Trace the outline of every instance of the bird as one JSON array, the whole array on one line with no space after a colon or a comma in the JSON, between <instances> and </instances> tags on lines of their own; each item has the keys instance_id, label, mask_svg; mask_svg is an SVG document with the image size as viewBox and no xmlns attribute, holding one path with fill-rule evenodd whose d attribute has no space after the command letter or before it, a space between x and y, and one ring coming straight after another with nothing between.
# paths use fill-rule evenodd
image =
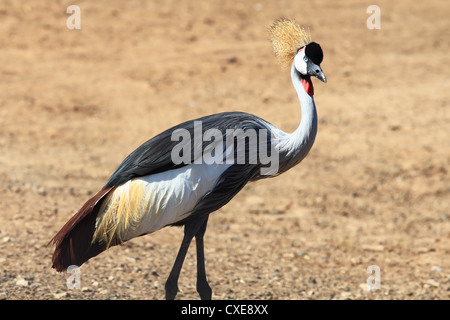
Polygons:
<instances>
[{"instance_id":1,"label":"bird","mask_svg":"<svg viewBox=\"0 0 450 320\"><path fill-rule=\"evenodd\" d=\"M184 235L173 265L165 284L165 299L174 300L178 292L178 279L190 244L195 237L197 257L197 292L202 300L212 299L212 290L206 277L204 250L204 236L207 226L209 215L223 207L250 182L278 176L296 165L306 157L314 143L318 128L317 112L314 100L314 91L311 76L327 83L326 77L320 66L323 59L323 51L319 44L312 41L310 31L298 24L294 19L278 18L268 28L274 53L282 67L290 67L291 79L301 105L301 122L293 133L286 133L260 117L245 112L233 111L219 113L184 122L166 130L148 140L128 155L113 173L104 186L79 209L54 236L47 245L55 246L51 266L59 272L65 271L71 265L79 266L111 247L170 226L184 226Z\"/></svg>"}]
</instances>

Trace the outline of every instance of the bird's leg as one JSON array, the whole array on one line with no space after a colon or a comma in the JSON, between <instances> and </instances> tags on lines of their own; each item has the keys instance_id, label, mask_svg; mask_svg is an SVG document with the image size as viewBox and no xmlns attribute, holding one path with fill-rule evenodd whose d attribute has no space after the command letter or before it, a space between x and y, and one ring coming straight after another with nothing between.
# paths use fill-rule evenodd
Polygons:
<instances>
[{"instance_id":1,"label":"bird's leg","mask_svg":"<svg viewBox=\"0 0 450 320\"><path fill-rule=\"evenodd\" d=\"M212 290L207 281L205 268L204 251L204 244L203 239L206 229L208 219L209 215L207 215L202 225L198 231L195 236L196 241L197 259L197 283L196 287L201 299L204 300L211 300L212 294Z\"/></svg>"},{"instance_id":2,"label":"bird's leg","mask_svg":"<svg viewBox=\"0 0 450 320\"><path fill-rule=\"evenodd\" d=\"M185 224L184 235L182 242L175 261L171 271L165 285L166 297L167 300L173 300L178 292L178 285L177 285L180 272L187 253L188 249L193 237L194 237L202 226L206 218L201 218L190 221Z\"/></svg>"},{"instance_id":3,"label":"bird's leg","mask_svg":"<svg viewBox=\"0 0 450 320\"><path fill-rule=\"evenodd\" d=\"M186 231L174 264L165 284L165 290L166 300L173 300L177 294L178 290L178 285L177 285L180 272L187 252L192 238L187 236Z\"/></svg>"}]
</instances>

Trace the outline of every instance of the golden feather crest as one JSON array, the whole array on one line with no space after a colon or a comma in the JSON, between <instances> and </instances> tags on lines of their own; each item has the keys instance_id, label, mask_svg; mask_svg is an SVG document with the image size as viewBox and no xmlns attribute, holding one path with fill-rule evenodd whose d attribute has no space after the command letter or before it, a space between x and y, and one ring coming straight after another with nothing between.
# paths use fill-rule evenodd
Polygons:
<instances>
[{"instance_id":1,"label":"golden feather crest","mask_svg":"<svg viewBox=\"0 0 450 320\"><path fill-rule=\"evenodd\" d=\"M309 31L295 22L296 21L285 18L278 19L270 26L269 30L271 37L271 41L274 52L283 68L290 67L296 55L299 48L311 43L311 36Z\"/></svg>"}]
</instances>

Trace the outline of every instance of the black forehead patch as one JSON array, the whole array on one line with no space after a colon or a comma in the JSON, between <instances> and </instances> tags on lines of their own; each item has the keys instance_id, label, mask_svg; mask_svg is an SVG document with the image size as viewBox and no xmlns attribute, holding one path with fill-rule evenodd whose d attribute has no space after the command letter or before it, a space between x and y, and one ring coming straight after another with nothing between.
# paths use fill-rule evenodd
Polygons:
<instances>
[{"instance_id":1,"label":"black forehead patch","mask_svg":"<svg viewBox=\"0 0 450 320\"><path fill-rule=\"evenodd\" d=\"M316 42L312 42L308 44L305 49L305 55L310 59L316 64L318 65L322 62L323 58L323 52L319 44L315 43Z\"/></svg>"}]
</instances>

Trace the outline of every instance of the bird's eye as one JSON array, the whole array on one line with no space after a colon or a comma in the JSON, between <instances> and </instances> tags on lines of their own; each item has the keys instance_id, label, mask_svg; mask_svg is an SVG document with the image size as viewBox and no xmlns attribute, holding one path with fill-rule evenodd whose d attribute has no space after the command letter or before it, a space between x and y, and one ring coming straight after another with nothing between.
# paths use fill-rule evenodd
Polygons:
<instances>
[{"instance_id":1,"label":"bird's eye","mask_svg":"<svg viewBox=\"0 0 450 320\"><path fill-rule=\"evenodd\" d=\"M304 56L303 60L306 62L308 62L308 57Z\"/></svg>"}]
</instances>

